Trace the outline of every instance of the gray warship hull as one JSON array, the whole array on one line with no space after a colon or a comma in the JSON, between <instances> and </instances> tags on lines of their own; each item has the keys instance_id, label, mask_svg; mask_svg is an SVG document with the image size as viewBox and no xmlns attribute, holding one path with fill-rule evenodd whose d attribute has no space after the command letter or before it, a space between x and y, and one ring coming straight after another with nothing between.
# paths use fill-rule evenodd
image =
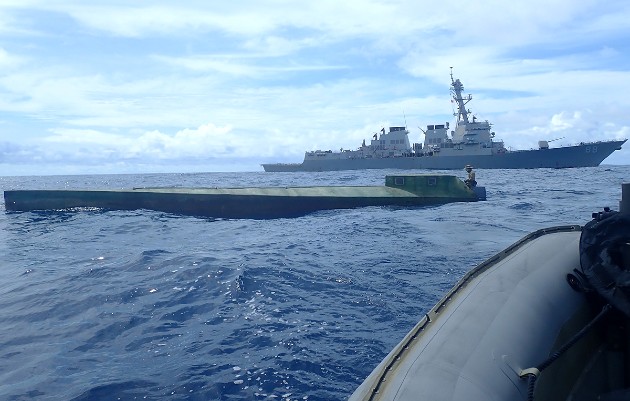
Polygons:
<instances>
[{"instance_id":1,"label":"gray warship hull","mask_svg":"<svg viewBox=\"0 0 630 401\"><path fill-rule=\"evenodd\" d=\"M266 172L307 172L353 170L374 169L422 169L459 170L469 164L480 169L520 169L593 167L598 166L611 154L616 150L620 150L625 140L595 142L555 148L509 151L488 155L451 155L443 156L438 153L422 156L415 154L406 156L369 158L331 158L321 157L321 160L306 160L302 163L278 163L262 165Z\"/></svg>"}]
</instances>

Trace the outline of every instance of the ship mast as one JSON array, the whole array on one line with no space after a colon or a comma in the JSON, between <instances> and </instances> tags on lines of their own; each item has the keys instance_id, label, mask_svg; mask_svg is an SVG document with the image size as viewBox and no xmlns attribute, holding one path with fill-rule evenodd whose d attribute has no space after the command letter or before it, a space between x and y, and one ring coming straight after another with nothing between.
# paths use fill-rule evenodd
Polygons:
<instances>
[{"instance_id":1,"label":"ship mast","mask_svg":"<svg viewBox=\"0 0 630 401\"><path fill-rule=\"evenodd\" d=\"M451 74L450 72L452 82L451 87L451 92L456 103L458 107L457 122L458 126L463 120L464 124L469 124L468 115L469 111L466 110L465 105L473 98L470 94L465 97L467 98L462 98L463 85L459 79L454 79L452 69L454 68L450 66L451 70Z\"/></svg>"}]
</instances>

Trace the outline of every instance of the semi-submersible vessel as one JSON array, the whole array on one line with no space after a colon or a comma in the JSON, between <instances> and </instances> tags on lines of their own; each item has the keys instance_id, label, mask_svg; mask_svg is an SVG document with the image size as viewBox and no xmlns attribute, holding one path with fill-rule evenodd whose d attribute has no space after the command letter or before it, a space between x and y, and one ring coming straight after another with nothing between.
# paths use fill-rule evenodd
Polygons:
<instances>
[{"instance_id":1,"label":"semi-submersible vessel","mask_svg":"<svg viewBox=\"0 0 630 401\"><path fill-rule=\"evenodd\" d=\"M457 107L457 119L455 129L449 133L449 123L426 126L424 143L410 144L407 127L390 127L388 132L383 128L379 134L375 134L369 144L363 143L357 150L325 151L319 150L306 152L303 163L283 163L261 164L266 172L328 171L372 169L461 169L466 165L472 165L476 168L491 169L560 168L599 166L605 159L616 150L620 150L626 139L591 142L559 147L549 147L549 141L541 140L538 144L538 149L522 150L510 150L505 147L503 142L494 140L495 133L491 131L491 122L478 120L466 107L472 96L462 94L464 89L462 82L454 78L451 70L451 93L453 102Z\"/></svg>"}]
</instances>

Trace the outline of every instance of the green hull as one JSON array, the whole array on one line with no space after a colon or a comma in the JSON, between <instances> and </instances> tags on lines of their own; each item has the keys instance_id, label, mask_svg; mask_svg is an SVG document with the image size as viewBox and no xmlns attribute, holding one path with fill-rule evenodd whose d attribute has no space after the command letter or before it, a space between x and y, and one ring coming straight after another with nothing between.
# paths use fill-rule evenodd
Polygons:
<instances>
[{"instance_id":1,"label":"green hull","mask_svg":"<svg viewBox=\"0 0 630 401\"><path fill-rule=\"evenodd\" d=\"M452 202L475 201L485 199L485 191L481 188L474 192L455 176L431 175L408 175L404 176L386 176L386 186L326 187L245 188L136 188L129 190L10 190L4 192L6 211L60 210L76 208L98 208L110 210L125 210L146 209L180 214L221 218L247 218L262 219L300 216L320 210L353 208L371 206L395 206L408 207L443 204Z\"/></svg>"}]
</instances>

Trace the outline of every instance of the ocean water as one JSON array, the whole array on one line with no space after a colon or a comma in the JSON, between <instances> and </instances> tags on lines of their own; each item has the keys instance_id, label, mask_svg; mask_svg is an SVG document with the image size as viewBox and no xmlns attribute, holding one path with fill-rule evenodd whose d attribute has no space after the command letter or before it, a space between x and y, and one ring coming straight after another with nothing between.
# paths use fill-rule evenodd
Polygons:
<instances>
[{"instance_id":1,"label":"ocean water","mask_svg":"<svg viewBox=\"0 0 630 401\"><path fill-rule=\"evenodd\" d=\"M477 170L477 181L487 187L488 201L406 209L382 207L324 211L293 219L257 220L208 219L149 211L97 211L5 212L3 198L0 202L0 400L345 400L380 361L451 286L470 269L532 231L551 226L587 223L592 213L608 206L617 210L623 182L630 182L630 166L602 166L595 168L555 170ZM0 189L123 188L146 186L222 186L383 185L385 175L401 171L378 171L319 173L234 173L0 177Z\"/></svg>"}]
</instances>

